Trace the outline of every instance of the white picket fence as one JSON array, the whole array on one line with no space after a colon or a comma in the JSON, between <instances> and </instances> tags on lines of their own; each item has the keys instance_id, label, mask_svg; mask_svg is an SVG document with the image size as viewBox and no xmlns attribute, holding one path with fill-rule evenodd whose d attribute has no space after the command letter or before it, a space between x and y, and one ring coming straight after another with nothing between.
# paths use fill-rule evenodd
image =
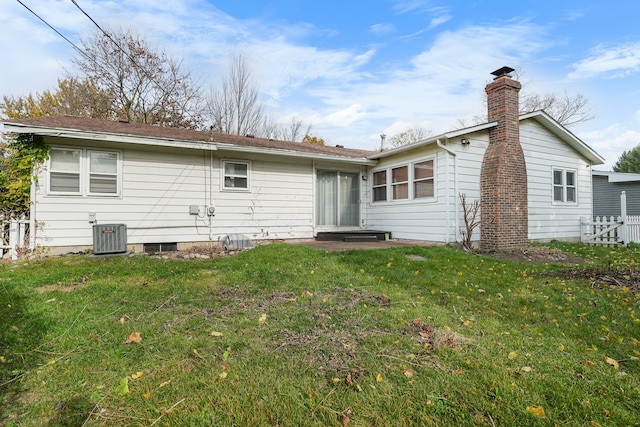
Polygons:
<instances>
[{"instance_id":1,"label":"white picket fence","mask_svg":"<svg viewBox=\"0 0 640 427\"><path fill-rule=\"evenodd\" d=\"M582 228L581 239L582 243L590 243L608 245L621 245L626 246L629 242L640 243L640 216L628 216L626 213L626 194L623 190L621 193L621 215L616 217L612 216L606 216L596 217L592 220L584 217L580 219Z\"/></svg>"},{"instance_id":2,"label":"white picket fence","mask_svg":"<svg viewBox=\"0 0 640 427\"><path fill-rule=\"evenodd\" d=\"M8 221L0 221L0 258L3 258L6 254L14 260L18 258L19 252L30 247L28 237L29 220L17 220L13 219Z\"/></svg>"}]
</instances>

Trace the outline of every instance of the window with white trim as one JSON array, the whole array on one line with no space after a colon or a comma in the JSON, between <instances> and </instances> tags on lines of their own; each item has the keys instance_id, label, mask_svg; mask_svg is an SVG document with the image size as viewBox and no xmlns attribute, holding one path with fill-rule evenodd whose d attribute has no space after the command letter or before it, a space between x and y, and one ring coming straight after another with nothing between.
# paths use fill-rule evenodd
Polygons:
<instances>
[{"instance_id":1,"label":"window with white trim","mask_svg":"<svg viewBox=\"0 0 640 427\"><path fill-rule=\"evenodd\" d=\"M576 171L574 170L559 169L553 168L553 201L557 203L577 203L577 198Z\"/></svg>"},{"instance_id":2,"label":"window with white trim","mask_svg":"<svg viewBox=\"0 0 640 427\"><path fill-rule=\"evenodd\" d=\"M250 166L249 162L227 161L223 161L223 189L228 190L249 190L249 174Z\"/></svg>"},{"instance_id":3,"label":"window with white trim","mask_svg":"<svg viewBox=\"0 0 640 427\"><path fill-rule=\"evenodd\" d=\"M405 201L410 200L435 198L435 159L429 158L406 164L394 165L389 167L372 173L372 202L397 201Z\"/></svg>"},{"instance_id":4,"label":"window with white trim","mask_svg":"<svg viewBox=\"0 0 640 427\"><path fill-rule=\"evenodd\" d=\"M381 171L375 172L373 174L373 200L374 202L387 200L387 173L386 169Z\"/></svg>"},{"instance_id":5,"label":"window with white trim","mask_svg":"<svg viewBox=\"0 0 640 427\"><path fill-rule=\"evenodd\" d=\"M70 194L81 194L81 171L82 149L52 148L50 152L49 165L49 192L53 193Z\"/></svg>"},{"instance_id":6,"label":"window with white trim","mask_svg":"<svg viewBox=\"0 0 640 427\"><path fill-rule=\"evenodd\" d=\"M112 152L94 151L88 150L89 170L89 194L116 194L118 190L118 153Z\"/></svg>"},{"instance_id":7,"label":"window with white trim","mask_svg":"<svg viewBox=\"0 0 640 427\"><path fill-rule=\"evenodd\" d=\"M409 170L408 166L402 166L400 167L392 168L392 199L396 200L409 199Z\"/></svg>"},{"instance_id":8,"label":"window with white trim","mask_svg":"<svg viewBox=\"0 0 640 427\"><path fill-rule=\"evenodd\" d=\"M56 195L103 196L119 196L121 178L120 167L121 152L115 151L107 151L75 148L55 147L50 149L48 167L48 194Z\"/></svg>"},{"instance_id":9,"label":"window with white trim","mask_svg":"<svg viewBox=\"0 0 640 427\"><path fill-rule=\"evenodd\" d=\"M418 162L413 164L413 180L414 198L423 198L434 197L435 192L434 177L434 164L433 160L425 160L427 161Z\"/></svg>"}]
</instances>

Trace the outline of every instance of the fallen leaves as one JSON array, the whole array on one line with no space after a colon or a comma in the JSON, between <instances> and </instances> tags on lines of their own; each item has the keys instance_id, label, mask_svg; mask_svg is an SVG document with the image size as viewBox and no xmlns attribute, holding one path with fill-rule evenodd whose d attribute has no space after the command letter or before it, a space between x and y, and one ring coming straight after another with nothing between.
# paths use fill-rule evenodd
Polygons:
<instances>
[{"instance_id":1,"label":"fallen leaves","mask_svg":"<svg viewBox=\"0 0 640 427\"><path fill-rule=\"evenodd\" d=\"M541 418L545 417L545 413L544 408L540 405L536 406L527 406L526 411L530 414L535 416Z\"/></svg>"},{"instance_id":2,"label":"fallen leaves","mask_svg":"<svg viewBox=\"0 0 640 427\"><path fill-rule=\"evenodd\" d=\"M133 333L132 331L129 337L126 341L125 343L127 344L136 343L140 343L142 340L141 334L138 332L134 331Z\"/></svg>"},{"instance_id":3,"label":"fallen leaves","mask_svg":"<svg viewBox=\"0 0 640 427\"><path fill-rule=\"evenodd\" d=\"M606 363L610 365L615 369L619 369L619 365L618 361L609 357L606 357L605 360Z\"/></svg>"},{"instance_id":4,"label":"fallen leaves","mask_svg":"<svg viewBox=\"0 0 640 427\"><path fill-rule=\"evenodd\" d=\"M129 393L130 391L128 385L128 377L125 377L120 380L119 385L115 388L114 392L120 395L125 395Z\"/></svg>"}]
</instances>

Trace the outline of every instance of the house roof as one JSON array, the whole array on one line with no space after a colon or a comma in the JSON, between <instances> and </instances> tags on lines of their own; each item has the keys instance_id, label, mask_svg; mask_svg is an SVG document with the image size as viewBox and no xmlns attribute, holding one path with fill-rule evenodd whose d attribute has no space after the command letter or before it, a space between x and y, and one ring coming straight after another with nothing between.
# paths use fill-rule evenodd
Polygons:
<instances>
[{"instance_id":1,"label":"house roof","mask_svg":"<svg viewBox=\"0 0 640 427\"><path fill-rule=\"evenodd\" d=\"M628 173L605 171L599 171L593 170L591 175L598 176L606 176L609 183L613 183L628 182L636 182L640 181L640 174L634 173Z\"/></svg>"},{"instance_id":2,"label":"house roof","mask_svg":"<svg viewBox=\"0 0 640 427\"><path fill-rule=\"evenodd\" d=\"M594 165L604 164L606 160L584 142L542 110L520 115L520 121L531 119L536 121L542 125L557 137L570 146L577 152ZM394 155L404 151L412 150L418 147L437 143L439 141L444 142L449 139L462 137L477 132L494 127L499 123L495 121L449 132L422 140L415 143L384 151L373 154L368 158L377 159Z\"/></svg>"},{"instance_id":3,"label":"house roof","mask_svg":"<svg viewBox=\"0 0 640 427\"><path fill-rule=\"evenodd\" d=\"M373 153L372 151L345 148L337 146L324 146L312 144L209 132L99 119L62 115L64 116L49 116L4 120L5 132L33 133L38 135L130 143L135 144L179 147L197 149L238 151L256 153L275 153L297 157L333 159L365 164L374 164L366 158Z\"/></svg>"}]
</instances>

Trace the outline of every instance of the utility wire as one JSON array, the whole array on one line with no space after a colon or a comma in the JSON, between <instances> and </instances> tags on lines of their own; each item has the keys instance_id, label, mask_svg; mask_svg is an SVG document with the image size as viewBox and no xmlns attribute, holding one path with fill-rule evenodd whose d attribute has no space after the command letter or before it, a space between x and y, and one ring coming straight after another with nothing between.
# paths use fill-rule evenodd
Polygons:
<instances>
[{"instance_id":1,"label":"utility wire","mask_svg":"<svg viewBox=\"0 0 640 427\"><path fill-rule=\"evenodd\" d=\"M19 3L46 25L60 36L72 46L79 52L84 55L86 54L76 45L64 35L55 28L35 12L26 5L20 0L17 0L18 4Z\"/></svg>"},{"instance_id":2,"label":"utility wire","mask_svg":"<svg viewBox=\"0 0 640 427\"><path fill-rule=\"evenodd\" d=\"M140 66L135 58L132 57L130 53L123 48L110 34L106 31L78 4L76 0L71 0L72 3L94 24L102 34L110 40L127 58L131 61L135 68L139 70L146 75L149 80L155 84L157 88L161 90L166 97L168 95L166 90L145 68Z\"/></svg>"},{"instance_id":3,"label":"utility wire","mask_svg":"<svg viewBox=\"0 0 640 427\"><path fill-rule=\"evenodd\" d=\"M134 58L127 51L107 32L75 1L77 0L71 0L72 3L92 22L104 36L108 38L121 52L125 54L134 65L140 69L141 69Z\"/></svg>"}]
</instances>

